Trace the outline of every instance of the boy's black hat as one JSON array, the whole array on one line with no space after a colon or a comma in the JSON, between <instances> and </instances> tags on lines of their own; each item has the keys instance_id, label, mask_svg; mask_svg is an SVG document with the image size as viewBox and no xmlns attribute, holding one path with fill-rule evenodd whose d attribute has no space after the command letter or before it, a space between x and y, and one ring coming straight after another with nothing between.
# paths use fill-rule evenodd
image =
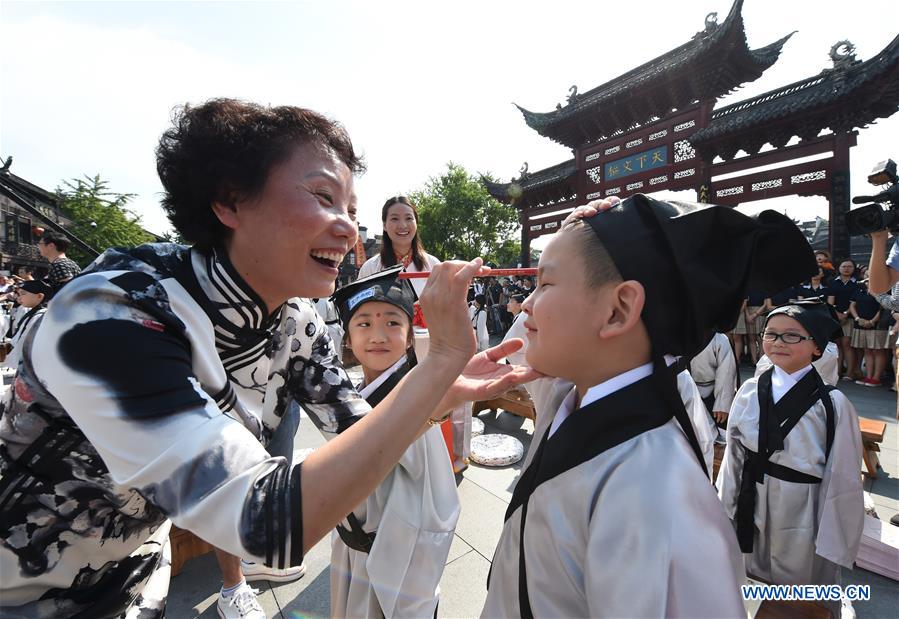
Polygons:
<instances>
[{"instance_id":1,"label":"boy's black hat","mask_svg":"<svg viewBox=\"0 0 899 619\"><path fill-rule=\"evenodd\" d=\"M50 297L52 293L52 288L45 282L41 280L25 280L17 287L20 289L33 294L45 294L45 299Z\"/></svg>"},{"instance_id":2,"label":"boy's black hat","mask_svg":"<svg viewBox=\"0 0 899 619\"><path fill-rule=\"evenodd\" d=\"M806 279L818 269L813 253L804 235L788 217L769 209L751 217L727 207L701 204L659 201L638 193L608 210L586 219L596 233L624 279L639 281L645 288L646 300L642 315L656 353L692 357L704 348L716 332L728 332L735 327L747 289L779 290Z\"/></svg>"},{"instance_id":3,"label":"boy's black hat","mask_svg":"<svg viewBox=\"0 0 899 619\"><path fill-rule=\"evenodd\" d=\"M403 265L398 265L388 269L355 281L335 291L332 299L339 313L341 321L345 329L353 315L364 302L378 301L389 303L403 310L412 321L414 313L414 304L417 299L413 288L408 280L400 280L397 275L404 269Z\"/></svg>"},{"instance_id":4,"label":"boy's black hat","mask_svg":"<svg viewBox=\"0 0 899 619\"><path fill-rule=\"evenodd\" d=\"M794 319L801 324L814 340L819 349L823 352L828 343L843 335L840 324L836 317L834 308L819 299L794 300L788 304L778 307L771 311L766 318L765 325L774 315L785 315Z\"/></svg>"}]
</instances>

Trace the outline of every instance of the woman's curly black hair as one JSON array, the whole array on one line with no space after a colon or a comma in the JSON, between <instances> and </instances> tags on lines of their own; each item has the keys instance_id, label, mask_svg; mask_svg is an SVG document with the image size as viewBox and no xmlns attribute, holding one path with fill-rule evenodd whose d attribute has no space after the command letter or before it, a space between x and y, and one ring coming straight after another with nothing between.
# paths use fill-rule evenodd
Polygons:
<instances>
[{"instance_id":1,"label":"woman's curly black hair","mask_svg":"<svg viewBox=\"0 0 899 619\"><path fill-rule=\"evenodd\" d=\"M342 126L311 110L292 106L267 107L233 99L220 98L208 101L198 106L185 105L175 109L172 127L163 133L156 150L158 174L165 190L162 205L171 223L184 239L201 249L207 249L224 239L228 231L211 210L214 202L230 205L261 192L272 166L285 161L298 144L313 144L328 148L356 175L365 171L364 163L354 150L350 138Z\"/></svg>"}]
</instances>

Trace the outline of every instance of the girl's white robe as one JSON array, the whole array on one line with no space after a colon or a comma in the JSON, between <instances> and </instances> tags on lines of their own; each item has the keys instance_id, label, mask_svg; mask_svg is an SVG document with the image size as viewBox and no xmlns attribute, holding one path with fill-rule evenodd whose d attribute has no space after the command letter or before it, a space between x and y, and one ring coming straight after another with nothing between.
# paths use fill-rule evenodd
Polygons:
<instances>
[{"instance_id":1,"label":"girl's white robe","mask_svg":"<svg viewBox=\"0 0 899 619\"><path fill-rule=\"evenodd\" d=\"M438 601L439 582L443 572L460 511L460 505L454 477L444 441L439 427L432 427L413 443L381 484L354 512L366 532L378 531L370 553L359 552L346 546L337 533L333 533L330 577L331 593L331 613L333 617L433 617ZM366 398L398 367L394 366L370 385L359 393ZM341 525L350 529L345 519Z\"/></svg>"}]
</instances>

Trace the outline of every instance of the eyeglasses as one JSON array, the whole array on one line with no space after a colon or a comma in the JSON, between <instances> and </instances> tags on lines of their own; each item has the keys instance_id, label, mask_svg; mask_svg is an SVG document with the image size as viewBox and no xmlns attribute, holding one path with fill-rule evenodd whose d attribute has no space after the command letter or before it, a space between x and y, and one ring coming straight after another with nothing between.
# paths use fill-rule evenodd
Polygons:
<instances>
[{"instance_id":1,"label":"eyeglasses","mask_svg":"<svg viewBox=\"0 0 899 619\"><path fill-rule=\"evenodd\" d=\"M785 344L797 344L805 340L813 340L814 338L810 336L802 336L798 334L789 332L780 334L775 332L765 331L761 337L763 341L770 342L774 342L780 339Z\"/></svg>"}]
</instances>

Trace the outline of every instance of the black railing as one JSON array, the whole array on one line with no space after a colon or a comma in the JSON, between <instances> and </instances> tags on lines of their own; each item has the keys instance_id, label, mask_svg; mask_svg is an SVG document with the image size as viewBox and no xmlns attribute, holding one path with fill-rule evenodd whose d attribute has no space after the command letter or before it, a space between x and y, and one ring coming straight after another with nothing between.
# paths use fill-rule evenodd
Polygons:
<instances>
[{"instance_id":1,"label":"black railing","mask_svg":"<svg viewBox=\"0 0 899 619\"><path fill-rule=\"evenodd\" d=\"M39 251L37 245L21 243L12 241L4 241L2 244L2 252L7 255L31 260L40 261L44 260Z\"/></svg>"}]
</instances>

